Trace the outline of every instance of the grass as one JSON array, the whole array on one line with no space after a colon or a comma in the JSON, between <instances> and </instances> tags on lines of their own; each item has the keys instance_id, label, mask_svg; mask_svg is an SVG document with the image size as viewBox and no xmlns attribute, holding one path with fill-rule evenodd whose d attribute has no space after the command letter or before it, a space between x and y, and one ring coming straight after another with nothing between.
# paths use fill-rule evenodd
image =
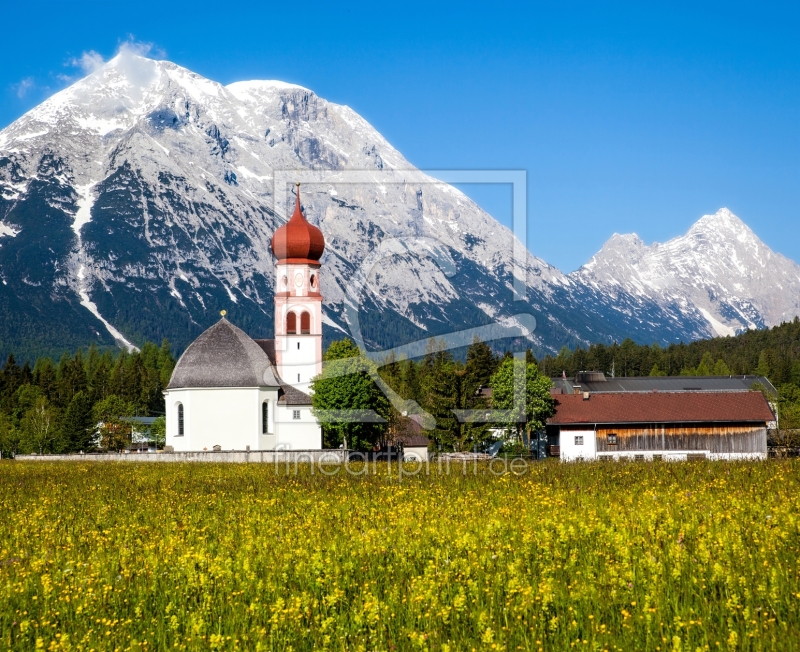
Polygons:
<instances>
[{"instance_id":1,"label":"grass","mask_svg":"<svg viewBox=\"0 0 800 652\"><path fill-rule=\"evenodd\" d=\"M523 474L494 475L487 467L397 479L381 465L360 476L301 468L297 474L268 465L0 462L0 648L86 650L214 649L297 650L661 650L800 649L800 466L799 462L647 464L531 464Z\"/></svg>"}]
</instances>

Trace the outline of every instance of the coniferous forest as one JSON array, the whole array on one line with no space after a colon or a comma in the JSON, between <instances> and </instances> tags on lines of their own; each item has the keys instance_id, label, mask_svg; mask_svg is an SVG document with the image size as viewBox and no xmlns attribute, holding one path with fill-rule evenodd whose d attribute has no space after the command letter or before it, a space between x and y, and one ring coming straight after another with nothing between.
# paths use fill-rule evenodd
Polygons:
<instances>
[{"instance_id":1,"label":"coniferous forest","mask_svg":"<svg viewBox=\"0 0 800 652\"><path fill-rule=\"evenodd\" d=\"M131 416L162 416L164 412L163 394L176 363L166 339L161 346L147 342L138 353L91 348L63 354L58 361L45 357L21 364L10 354L0 372L0 451L4 454L73 452L121 448L130 442L131 428L124 420ZM765 376L777 387L782 429L800 429L800 318L770 329L751 331L735 336L667 346L639 345L629 339L612 345L597 344L573 350L563 349L556 355L536 360L530 350L525 357L529 367L535 367L537 377L573 376L580 370L599 370L619 376L756 374ZM458 422L452 410L492 408L491 399L479 390L498 384L497 372L512 354L495 352L484 342L475 342L461 355L443 350L431 339L427 355L418 360L386 360L378 371L383 381L404 399L414 401L436 419L436 427L426 433L437 450L471 450L484 446L491 437L487 424ZM377 406L388 422L351 435L349 445L365 449L408 425L383 397L376 386L358 399L361 407ZM329 359L358 355L353 343L333 342L325 357ZM336 428L326 428L326 445L337 446L341 443Z\"/></svg>"},{"instance_id":2,"label":"coniferous forest","mask_svg":"<svg viewBox=\"0 0 800 652\"><path fill-rule=\"evenodd\" d=\"M121 449L130 443L132 424L128 419L134 416L163 416L164 410L163 391L169 382L175 362L166 339L161 346L148 342L137 352L107 350L102 352L93 346L70 355L65 352L57 362L48 357L39 357L32 367L27 361L20 365L13 355L9 355L0 374L0 451L4 456L19 453L66 453L92 450L99 445L105 449Z\"/></svg>"}]
</instances>

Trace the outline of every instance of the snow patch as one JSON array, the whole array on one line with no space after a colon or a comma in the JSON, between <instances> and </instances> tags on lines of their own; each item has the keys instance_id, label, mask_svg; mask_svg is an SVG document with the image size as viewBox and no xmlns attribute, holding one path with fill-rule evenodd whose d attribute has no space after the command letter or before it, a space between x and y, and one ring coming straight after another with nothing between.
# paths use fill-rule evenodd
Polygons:
<instances>
[{"instance_id":1,"label":"snow patch","mask_svg":"<svg viewBox=\"0 0 800 652\"><path fill-rule=\"evenodd\" d=\"M237 169L242 175L244 177L250 179L254 179L261 182L267 181L272 179L271 175L260 176L254 173L247 168L243 166L238 166Z\"/></svg>"},{"instance_id":2,"label":"snow patch","mask_svg":"<svg viewBox=\"0 0 800 652\"><path fill-rule=\"evenodd\" d=\"M229 297L234 303L238 303L238 299L236 297L228 287L228 286L223 283L223 286L227 292Z\"/></svg>"},{"instance_id":3,"label":"snow patch","mask_svg":"<svg viewBox=\"0 0 800 652\"><path fill-rule=\"evenodd\" d=\"M91 209L95 200L92 196L92 188L96 185L97 181L90 181L89 183L81 186L75 186L75 190L79 197L77 201L78 208L71 228L75 232L76 236L80 237L80 228L91 221Z\"/></svg>"},{"instance_id":4,"label":"snow patch","mask_svg":"<svg viewBox=\"0 0 800 652\"><path fill-rule=\"evenodd\" d=\"M93 115L88 116L76 118L76 121L83 129L91 131L101 136L105 136L107 134L117 130L124 130L128 126L113 119L106 119Z\"/></svg>"},{"instance_id":5,"label":"snow patch","mask_svg":"<svg viewBox=\"0 0 800 652\"><path fill-rule=\"evenodd\" d=\"M327 325L336 329L344 333L350 335L347 331L329 317L323 311L322 318L322 322Z\"/></svg>"},{"instance_id":6,"label":"snow patch","mask_svg":"<svg viewBox=\"0 0 800 652\"><path fill-rule=\"evenodd\" d=\"M78 291L81 298L81 305L88 309L95 317L103 323L107 330L117 342L124 346L129 352L138 351L140 350L130 342L101 315L95 303L92 302L85 287L85 265L81 264L77 276L80 286Z\"/></svg>"},{"instance_id":7,"label":"snow patch","mask_svg":"<svg viewBox=\"0 0 800 652\"><path fill-rule=\"evenodd\" d=\"M707 310L698 306L698 309L706 320L708 321L717 335L722 337L727 336L733 336L736 334L736 330L720 322Z\"/></svg>"},{"instance_id":8,"label":"snow patch","mask_svg":"<svg viewBox=\"0 0 800 652\"><path fill-rule=\"evenodd\" d=\"M1 221L0 222L0 237L6 236L11 237L16 237L20 231L15 229Z\"/></svg>"}]
</instances>

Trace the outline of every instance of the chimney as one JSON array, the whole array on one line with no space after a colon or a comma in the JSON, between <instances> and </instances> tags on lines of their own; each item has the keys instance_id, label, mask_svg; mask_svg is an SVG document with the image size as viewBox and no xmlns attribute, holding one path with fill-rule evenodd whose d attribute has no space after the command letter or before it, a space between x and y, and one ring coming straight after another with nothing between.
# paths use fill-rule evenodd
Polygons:
<instances>
[{"instance_id":1,"label":"chimney","mask_svg":"<svg viewBox=\"0 0 800 652\"><path fill-rule=\"evenodd\" d=\"M590 396L590 394L588 391L584 391L583 394L583 400L585 401L589 400Z\"/></svg>"}]
</instances>

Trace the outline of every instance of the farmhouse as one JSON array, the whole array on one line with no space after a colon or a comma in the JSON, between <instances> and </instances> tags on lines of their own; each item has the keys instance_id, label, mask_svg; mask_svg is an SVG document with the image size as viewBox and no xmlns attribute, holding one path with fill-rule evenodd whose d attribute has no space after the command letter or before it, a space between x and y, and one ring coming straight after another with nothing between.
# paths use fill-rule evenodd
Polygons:
<instances>
[{"instance_id":1,"label":"farmhouse","mask_svg":"<svg viewBox=\"0 0 800 652\"><path fill-rule=\"evenodd\" d=\"M566 461L604 459L754 459L767 458L767 427L776 419L763 393L757 391L693 391L607 392L556 395L556 414L548 420L546 428L550 453Z\"/></svg>"},{"instance_id":2,"label":"farmhouse","mask_svg":"<svg viewBox=\"0 0 800 652\"><path fill-rule=\"evenodd\" d=\"M274 322L275 340L254 340L226 319L224 311L221 320L203 333L189 346L179 360L164 395L167 413L166 445L175 451L230 450L317 450L322 448L321 427L311 412L310 382L322 370L322 296L320 290L320 261L325 244L321 231L306 220L301 210L299 184L292 219L275 231L271 247L277 259Z\"/></svg>"}]
</instances>

